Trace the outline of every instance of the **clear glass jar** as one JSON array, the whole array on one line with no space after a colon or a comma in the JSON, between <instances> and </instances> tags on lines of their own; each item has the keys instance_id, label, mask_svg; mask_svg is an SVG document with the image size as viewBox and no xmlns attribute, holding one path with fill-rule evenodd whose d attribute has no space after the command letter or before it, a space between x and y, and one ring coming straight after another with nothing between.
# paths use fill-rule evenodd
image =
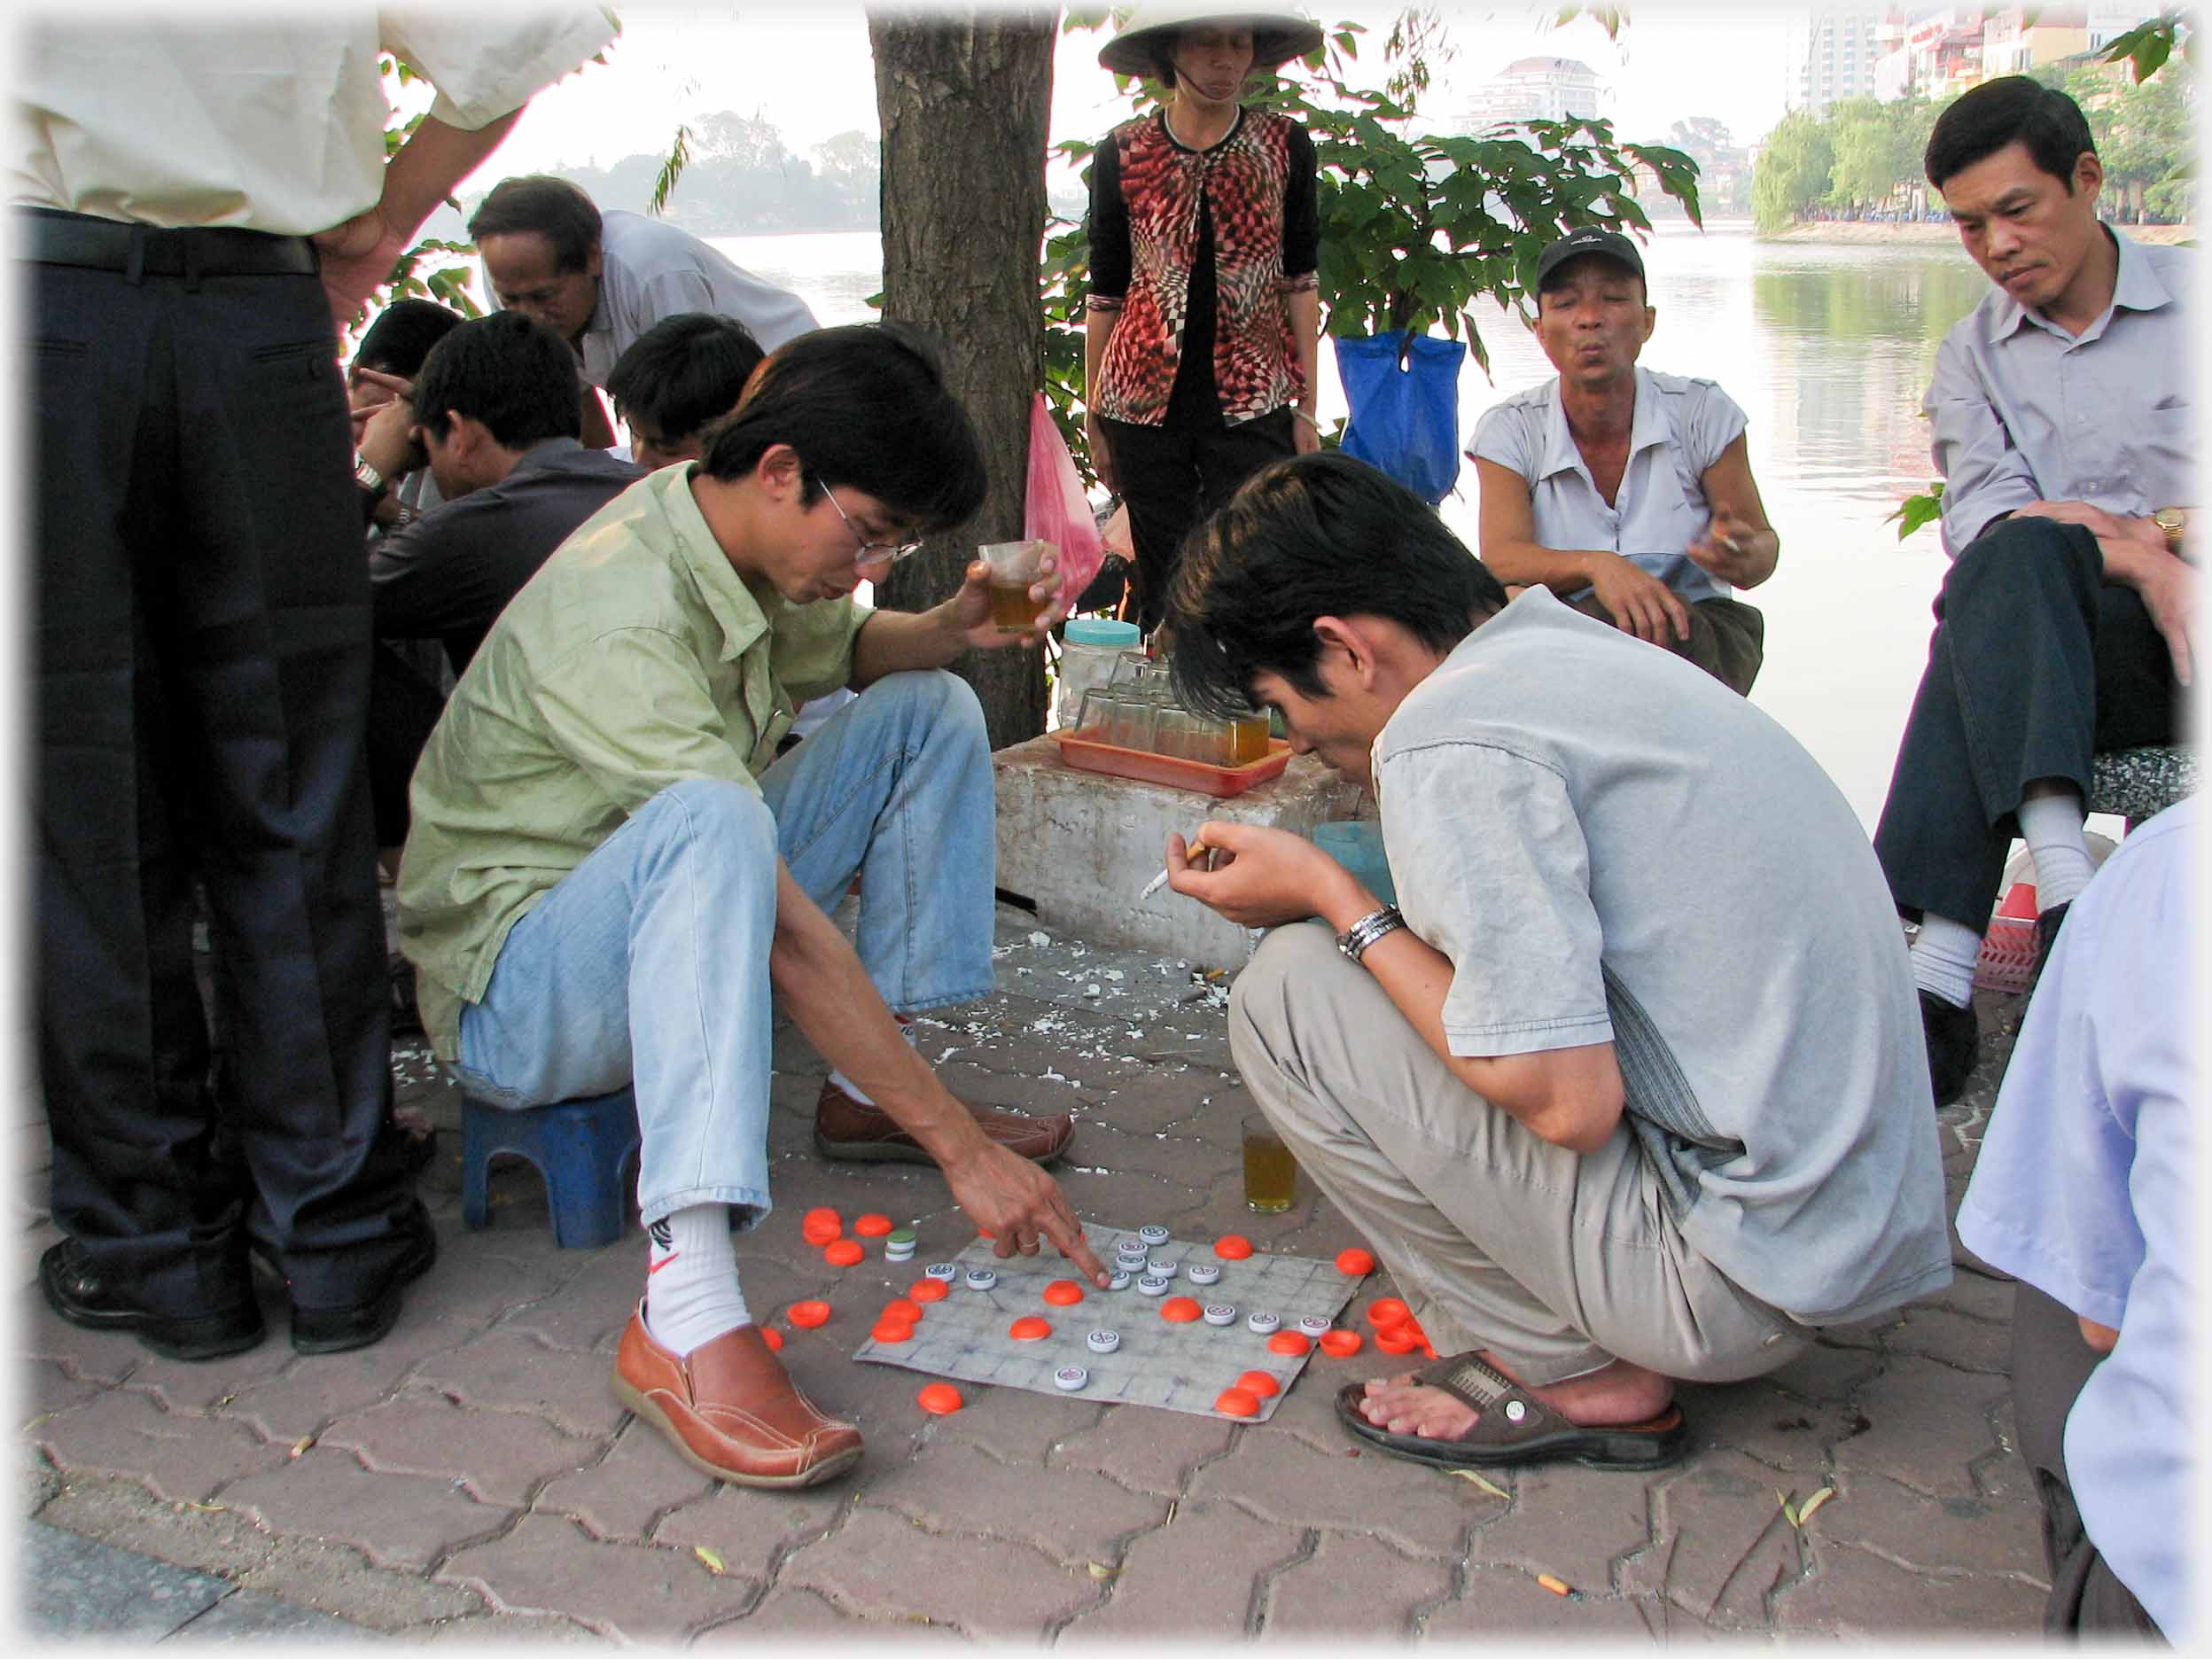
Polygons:
<instances>
[{"instance_id":1,"label":"clear glass jar","mask_svg":"<svg viewBox=\"0 0 2212 1659\"><path fill-rule=\"evenodd\" d=\"M1056 726L1071 728L1079 717L1085 692L1103 688L1110 682L1122 653L1136 645L1141 636L1136 625L1107 619L1074 618L1065 625L1053 702Z\"/></svg>"}]
</instances>

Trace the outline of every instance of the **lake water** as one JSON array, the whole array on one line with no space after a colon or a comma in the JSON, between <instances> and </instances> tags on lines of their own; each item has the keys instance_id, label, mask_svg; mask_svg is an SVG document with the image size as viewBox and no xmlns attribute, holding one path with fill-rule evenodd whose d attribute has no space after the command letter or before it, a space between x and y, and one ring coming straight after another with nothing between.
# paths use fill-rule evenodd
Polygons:
<instances>
[{"instance_id":1,"label":"lake water","mask_svg":"<svg viewBox=\"0 0 2212 1659\"><path fill-rule=\"evenodd\" d=\"M1668 224L1645 252L1658 326L1641 359L1647 367L1715 378L1747 412L1752 466L1782 547L1776 575L1748 596L1767 617L1766 658L1751 699L1785 725L1823 764L1871 831L1882 803L1904 721L1926 657L1932 601L1946 565L1933 526L1901 543L1883 518L1934 476L1920 402L1943 333L1978 301L1987 282L1955 245L1917 243L1887 246L1756 242L1747 225ZM804 295L824 323L871 320L866 300L881 287L879 242L873 233L720 238L715 243L741 265ZM1501 315L1484 326L1492 378L1469 362L1461 380L1461 443L1489 404L1552 374L1538 346L1515 318ZM1472 467L1443 516L1472 547L1476 526ZM1319 407L1326 425L1345 410L1325 339Z\"/></svg>"}]
</instances>

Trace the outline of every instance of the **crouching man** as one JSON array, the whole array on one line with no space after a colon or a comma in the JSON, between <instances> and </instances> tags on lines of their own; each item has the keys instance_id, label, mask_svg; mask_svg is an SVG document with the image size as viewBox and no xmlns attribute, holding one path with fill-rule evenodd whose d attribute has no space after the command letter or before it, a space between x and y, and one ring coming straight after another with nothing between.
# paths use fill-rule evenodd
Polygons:
<instances>
[{"instance_id":1,"label":"crouching man","mask_svg":"<svg viewBox=\"0 0 2212 1659\"><path fill-rule=\"evenodd\" d=\"M1275 927L1235 985L1231 1048L1244 1080L1320 1188L1370 1237L1445 1359L1426 1370L1346 1387L1336 1411L1355 1437L1431 1464L1485 1465L1567 1457L1605 1468L1663 1466L1685 1447L1677 1382L1728 1382L1771 1371L1803 1350L1818 1325L1861 1319L1947 1283L1951 1273L1939 1157L1906 955L1878 867L1850 807L1808 754L1772 720L1699 669L1576 611L1539 586L1513 599L1415 496L1356 461L1317 454L1266 468L1195 537L1169 604L1177 687L1196 707L1251 700L1280 711L1294 744L1375 791L1399 908L1387 906L1312 843L1284 831L1214 822L1203 832L1230 861L1208 873L1170 842L1173 887L1242 924Z\"/></svg>"},{"instance_id":2,"label":"crouching man","mask_svg":"<svg viewBox=\"0 0 2212 1659\"><path fill-rule=\"evenodd\" d=\"M968 1111L901 1038L901 1016L984 994L992 985L993 787L980 707L944 666L968 647L1035 643L1064 610L1050 574L1032 593L1050 602L1026 635L995 633L981 563L949 600L922 614L869 611L850 595L916 546L915 536L970 516L985 494L983 463L971 425L915 341L886 326L810 333L772 356L702 461L662 469L629 488L574 532L501 615L455 689L417 772L399 889L402 944L417 968L424 1028L473 1094L515 1108L633 1091L642 1133L639 1203L650 1235L648 1287L619 1347L613 1390L705 1473L740 1484L801 1487L836 1475L861 1456L859 1431L821 1413L792 1385L752 1320L739 1287L730 1233L766 1216L772 1003L775 998L836 1068L814 1132L826 1154L935 1161L959 1205L1009 1254L1050 1240L1104 1282L1063 1193L1036 1164L1067 1145L1069 1120ZM847 682L861 695L789 758L769 764L798 702ZM861 876L856 953L825 913Z\"/></svg>"}]
</instances>

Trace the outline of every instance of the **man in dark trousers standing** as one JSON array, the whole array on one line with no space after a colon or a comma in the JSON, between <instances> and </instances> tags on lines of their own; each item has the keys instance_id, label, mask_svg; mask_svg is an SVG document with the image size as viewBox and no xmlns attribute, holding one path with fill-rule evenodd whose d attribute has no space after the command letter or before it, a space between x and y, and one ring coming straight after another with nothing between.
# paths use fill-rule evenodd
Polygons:
<instances>
[{"instance_id":1,"label":"man in dark trousers standing","mask_svg":"<svg viewBox=\"0 0 2212 1659\"><path fill-rule=\"evenodd\" d=\"M331 1352L378 1341L398 1318L402 1287L435 1260L435 1239L391 1129L384 956L362 759L370 606L336 337L439 201L494 150L529 97L607 43L614 25L598 7L458 21L353 7L284 19L33 21L23 37L7 183L28 282L35 446L37 1013L42 1083L54 1145L51 1211L66 1237L41 1259L43 1293L66 1320L132 1333L160 1355L199 1360L253 1347L264 1330L247 1264L250 1244L284 1273L296 1350ZM206 1028L191 948L194 878L205 884L234 1053L244 1181L218 1157ZM387 165L378 51L393 51L438 89L437 104Z\"/></svg>"}]
</instances>

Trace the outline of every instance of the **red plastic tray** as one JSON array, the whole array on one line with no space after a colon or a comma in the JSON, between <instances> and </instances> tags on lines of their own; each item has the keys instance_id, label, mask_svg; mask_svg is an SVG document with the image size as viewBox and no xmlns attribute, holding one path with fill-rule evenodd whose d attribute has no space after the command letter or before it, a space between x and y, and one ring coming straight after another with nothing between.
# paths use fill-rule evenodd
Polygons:
<instances>
[{"instance_id":1,"label":"red plastic tray","mask_svg":"<svg viewBox=\"0 0 2212 1659\"><path fill-rule=\"evenodd\" d=\"M1281 775L1289 757L1289 743L1271 738L1269 755L1240 767L1226 767L1130 749L1082 738L1062 729L1050 734L1058 744L1063 762L1079 769L1198 791L1218 798L1232 797Z\"/></svg>"}]
</instances>

